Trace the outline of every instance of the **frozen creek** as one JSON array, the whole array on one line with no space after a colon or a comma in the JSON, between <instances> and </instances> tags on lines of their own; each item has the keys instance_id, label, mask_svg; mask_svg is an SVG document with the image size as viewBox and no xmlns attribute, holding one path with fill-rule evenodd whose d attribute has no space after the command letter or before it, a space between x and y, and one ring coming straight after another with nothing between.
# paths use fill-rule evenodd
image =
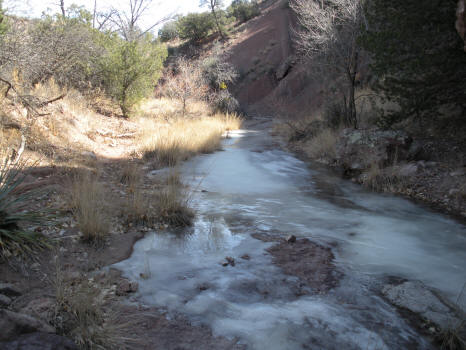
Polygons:
<instances>
[{"instance_id":1,"label":"frozen creek","mask_svg":"<svg viewBox=\"0 0 466 350\"><path fill-rule=\"evenodd\" d=\"M197 213L195 225L185 233L155 232L138 241L130 258L116 265L126 276L139 282L138 301L164 309L170 314L180 313L186 316L195 324L207 324L215 335L236 339L248 349L430 349L431 345L401 318L394 307L387 303L378 292L384 280L391 276L419 281L439 291L447 298L454 301L466 280L466 227L452 220L400 198L371 193L318 167L308 168L304 163L278 148L267 133L266 121L256 120L247 129L232 133L224 144L224 151L198 157L183 165L182 173L195 191L192 201ZM298 278L284 274L275 264L266 249L273 245L251 237L255 233L303 237L332 249L336 267L343 275L337 287L325 294L313 293L297 296L292 287ZM227 256L234 257L237 265L224 267L220 263ZM244 254L249 255L250 260L240 259ZM141 272L149 277L141 280Z\"/></svg>"}]
</instances>

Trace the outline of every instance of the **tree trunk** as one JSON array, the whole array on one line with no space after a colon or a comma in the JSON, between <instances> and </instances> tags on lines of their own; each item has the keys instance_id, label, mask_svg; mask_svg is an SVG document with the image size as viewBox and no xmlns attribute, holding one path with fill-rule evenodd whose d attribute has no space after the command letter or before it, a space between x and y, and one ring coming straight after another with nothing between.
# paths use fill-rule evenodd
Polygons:
<instances>
[{"instance_id":1,"label":"tree trunk","mask_svg":"<svg viewBox=\"0 0 466 350\"><path fill-rule=\"evenodd\" d=\"M64 0L60 0L60 6L62 14L62 17L65 18L66 16L65 7Z\"/></svg>"},{"instance_id":2,"label":"tree trunk","mask_svg":"<svg viewBox=\"0 0 466 350\"><path fill-rule=\"evenodd\" d=\"M214 17L215 22L217 27L217 30L219 34L222 39L225 39L224 35L221 29L221 27L218 20L217 15L213 6L212 6L211 10Z\"/></svg>"}]
</instances>

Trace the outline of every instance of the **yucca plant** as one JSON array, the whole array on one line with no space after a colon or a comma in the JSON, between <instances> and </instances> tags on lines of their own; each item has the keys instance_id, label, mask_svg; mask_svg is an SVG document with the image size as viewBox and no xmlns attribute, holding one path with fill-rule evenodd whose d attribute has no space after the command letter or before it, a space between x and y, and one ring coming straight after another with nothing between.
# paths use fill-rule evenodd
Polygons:
<instances>
[{"instance_id":1,"label":"yucca plant","mask_svg":"<svg viewBox=\"0 0 466 350\"><path fill-rule=\"evenodd\" d=\"M23 161L12 163L7 156L0 165L0 258L6 259L14 255L30 255L36 251L50 246L44 236L38 233L30 231L24 228L24 224L38 224L44 219L40 212L29 212L25 210L26 206L37 193L35 190L26 190L21 193L14 193L25 179L24 171L25 165Z\"/></svg>"}]
</instances>

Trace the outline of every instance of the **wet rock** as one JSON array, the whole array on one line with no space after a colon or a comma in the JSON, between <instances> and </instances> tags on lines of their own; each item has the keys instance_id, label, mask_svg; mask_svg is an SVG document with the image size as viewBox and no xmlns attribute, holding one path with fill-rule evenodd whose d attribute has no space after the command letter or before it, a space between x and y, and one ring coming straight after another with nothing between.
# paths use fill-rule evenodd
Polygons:
<instances>
[{"instance_id":1,"label":"wet rock","mask_svg":"<svg viewBox=\"0 0 466 350\"><path fill-rule=\"evenodd\" d=\"M231 257L226 257L225 260L221 261L220 264L224 267L226 267L230 265L233 266L235 266L235 259Z\"/></svg>"},{"instance_id":2,"label":"wet rock","mask_svg":"<svg viewBox=\"0 0 466 350\"><path fill-rule=\"evenodd\" d=\"M78 350L78 348L71 340L61 336L54 334L45 333L37 332L33 332L35 333L25 334L14 340L13 341L0 343L0 348L4 350Z\"/></svg>"},{"instance_id":3,"label":"wet rock","mask_svg":"<svg viewBox=\"0 0 466 350\"><path fill-rule=\"evenodd\" d=\"M2 307L6 307L10 305L12 301L11 298L8 297L2 294L0 294L0 308Z\"/></svg>"},{"instance_id":4,"label":"wet rock","mask_svg":"<svg viewBox=\"0 0 466 350\"><path fill-rule=\"evenodd\" d=\"M325 293L336 286L342 274L336 270L333 262L334 256L330 249L319 245L306 239L301 239L294 244L290 244L285 241L282 241L266 250L272 255L274 264L281 268L286 274L298 277L304 285L310 287L314 293Z\"/></svg>"},{"instance_id":5,"label":"wet rock","mask_svg":"<svg viewBox=\"0 0 466 350\"><path fill-rule=\"evenodd\" d=\"M409 310L431 321L444 329L449 327L459 321L453 309L447 305L436 295L423 284L421 282L413 281L407 281L398 285L387 285L383 287L382 292L387 299L395 305Z\"/></svg>"},{"instance_id":6,"label":"wet rock","mask_svg":"<svg viewBox=\"0 0 466 350\"><path fill-rule=\"evenodd\" d=\"M241 256L241 259L246 260L250 260L251 259L249 255L247 254L245 254Z\"/></svg>"},{"instance_id":7,"label":"wet rock","mask_svg":"<svg viewBox=\"0 0 466 350\"><path fill-rule=\"evenodd\" d=\"M292 235L288 235L290 236L287 236L285 240L287 241L285 242L291 243L295 243L296 241L296 236Z\"/></svg>"},{"instance_id":8,"label":"wet rock","mask_svg":"<svg viewBox=\"0 0 466 350\"><path fill-rule=\"evenodd\" d=\"M129 279L121 278L117 285L116 291L116 295L120 296L124 296L137 291L139 286L137 282L133 282L128 280Z\"/></svg>"},{"instance_id":9,"label":"wet rock","mask_svg":"<svg viewBox=\"0 0 466 350\"><path fill-rule=\"evenodd\" d=\"M210 286L209 285L204 283L204 284L199 285L198 289L201 291L205 291L205 290L209 289Z\"/></svg>"},{"instance_id":10,"label":"wet rock","mask_svg":"<svg viewBox=\"0 0 466 350\"><path fill-rule=\"evenodd\" d=\"M54 333L55 329L51 326L31 316L25 314L13 312L8 310L2 309L0 312L0 341L6 341L11 340L17 337L22 334L36 332L36 331L48 333Z\"/></svg>"},{"instance_id":11,"label":"wet rock","mask_svg":"<svg viewBox=\"0 0 466 350\"><path fill-rule=\"evenodd\" d=\"M0 283L0 293L9 297L14 297L19 296L22 294L18 287L14 286L13 284L7 283Z\"/></svg>"},{"instance_id":12,"label":"wet rock","mask_svg":"<svg viewBox=\"0 0 466 350\"><path fill-rule=\"evenodd\" d=\"M402 131L369 129L365 130L344 129L341 133L336 148L336 161L348 171L354 171L359 172L369 168L373 164L379 164L383 166L391 165L395 161L402 161L408 159L409 150L412 140L406 133Z\"/></svg>"}]
</instances>

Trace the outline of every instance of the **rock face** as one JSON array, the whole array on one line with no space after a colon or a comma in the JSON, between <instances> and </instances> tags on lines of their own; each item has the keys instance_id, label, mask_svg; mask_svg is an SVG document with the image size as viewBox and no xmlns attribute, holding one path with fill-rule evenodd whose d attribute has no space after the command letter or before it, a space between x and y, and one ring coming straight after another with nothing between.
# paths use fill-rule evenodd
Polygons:
<instances>
[{"instance_id":1,"label":"rock face","mask_svg":"<svg viewBox=\"0 0 466 350\"><path fill-rule=\"evenodd\" d=\"M54 333L55 329L49 325L35 318L25 314L13 312L8 310L2 309L4 310L0 310L0 341L6 341L11 340L22 334L36 332L36 331L48 333Z\"/></svg>"},{"instance_id":2,"label":"rock face","mask_svg":"<svg viewBox=\"0 0 466 350\"><path fill-rule=\"evenodd\" d=\"M459 318L451 307L447 305L421 282L413 281L408 281L398 285L387 285L383 288L382 292L389 301L397 306L407 309L433 322L444 329L454 326L459 322Z\"/></svg>"},{"instance_id":3,"label":"rock face","mask_svg":"<svg viewBox=\"0 0 466 350\"><path fill-rule=\"evenodd\" d=\"M39 332L34 333L26 334L13 341L8 342L0 343L0 348L4 350L78 350L78 347L70 340L61 336L54 334L43 333Z\"/></svg>"},{"instance_id":4,"label":"rock face","mask_svg":"<svg viewBox=\"0 0 466 350\"><path fill-rule=\"evenodd\" d=\"M336 148L336 161L347 171L360 172L369 168L373 164L378 164L382 166L386 166L391 165L394 161L398 161L407 159L412 140L405 132L389 130L385 131L381 130L364 130L344 129L341 133Z\"/></svg>"}]
</instances>

